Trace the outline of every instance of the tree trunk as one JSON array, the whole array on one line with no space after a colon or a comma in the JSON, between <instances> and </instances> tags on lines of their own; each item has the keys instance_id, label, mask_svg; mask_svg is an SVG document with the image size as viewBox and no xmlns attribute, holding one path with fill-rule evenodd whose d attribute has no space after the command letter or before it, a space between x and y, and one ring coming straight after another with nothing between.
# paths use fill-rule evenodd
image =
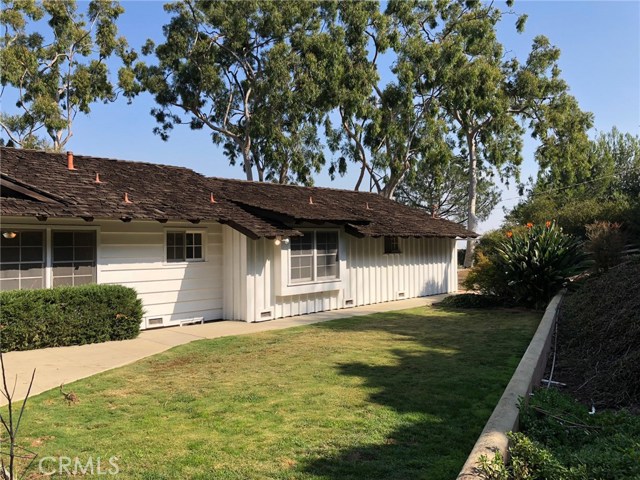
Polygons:
<instances>
[{"instance_id":1,"label":"tree trunk","mask_svg":"<svg viewBox=\"0 0 640 480\"><path fill-rule=\"evenodd\" d=\"M243 160L243 166L245 173L247 181L253 181L253 177L251 157L251 146L249 142L245 142L242 148Z\"/></svg>"},{"instance_id":2,"label":"tree trunk","mask_svg":"<svg viewBox=\"0 0 640 480\"><path fill-rule=\"evenodd\" d=\"M467 228L473 232L477 227L476 207L477 195L477 184L478 180L477 175L476 139L474 134L468 132L467 137L467 141L469 153L469 175L468 198L468 217ZM471 267L473 263L473 256L475 245L475 239L467 239L466 253L464 260L464 267L467 268Z\"/></svg>"}]
</instances>

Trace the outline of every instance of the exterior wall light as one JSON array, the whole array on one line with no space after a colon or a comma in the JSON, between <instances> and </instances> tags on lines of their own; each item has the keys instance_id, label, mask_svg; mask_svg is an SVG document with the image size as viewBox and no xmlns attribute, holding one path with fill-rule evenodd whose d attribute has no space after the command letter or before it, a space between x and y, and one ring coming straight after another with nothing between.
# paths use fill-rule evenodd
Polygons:
<instances>
[{"instance_id":1,"label":"exterior wall light","mask_svg":"<svg viewBox=\"0 0 640 480\"><path fill-rule=\"evenodd\" d=\"M2 235L5 239L12 239L16 238L17 234L16 232L12 231L9 231L2 233Z\"/></svg>"}]
</instances>

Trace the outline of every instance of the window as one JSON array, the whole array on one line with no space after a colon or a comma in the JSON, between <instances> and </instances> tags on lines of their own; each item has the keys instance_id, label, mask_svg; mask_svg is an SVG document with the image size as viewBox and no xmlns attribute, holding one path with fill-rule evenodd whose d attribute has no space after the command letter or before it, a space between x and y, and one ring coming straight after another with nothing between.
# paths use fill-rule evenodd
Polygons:
<instances>
[{"instance_id":1,"label":"window","mask_svg":"<svg viewBox=\"0 0 640 480\"><path fill-rule=\"evenodd\" d=\"M53 287L62 286L73 286L94 283L96 282L96 231L76 231L72 232L58 231L52 231L52 249Z\"/></svg>"},{"instance_id":2,"label":"window","mask_svg":"<svg viewBox=\"0 0 640 480\"><path fill-rule=\"evenodd\" d=\"M3 230L0 236L0 290L45 288L44 238L44 231L23 231Z\"/></svg>"},{"instance_id":3,"label":"window","mask_svg":"<svg viewBox=\"0 0 640 480\"><path fill-rule=\"evenodd\" d=\"M312 231L310 232L304 232L304 236L291 238L290 243L290 278L292 283L300 283L318 281L323 281L338 278L338 232L322 231Z\"/></svg>"},{"instance_id":4,"label":"window","mask_svg":"<svg viewBox=\"0 0 640 480\"><path fill-rule=\"evenodd\" d=\"M204 259L203 252L202 233L188 232L167 232L166 237L166 256L167 262L199 261Z\"/></svg>"},{"instance_id":5,"label":"window","mask_svg":"<svg viewBox=\"0 0 640 480\"><path fill-rule=\"evenodd\" d=\"M389 237L384 237L384 254L397 254L401 253L399 241L399 237L395 236Z\"/></svg>"}]
</instances>

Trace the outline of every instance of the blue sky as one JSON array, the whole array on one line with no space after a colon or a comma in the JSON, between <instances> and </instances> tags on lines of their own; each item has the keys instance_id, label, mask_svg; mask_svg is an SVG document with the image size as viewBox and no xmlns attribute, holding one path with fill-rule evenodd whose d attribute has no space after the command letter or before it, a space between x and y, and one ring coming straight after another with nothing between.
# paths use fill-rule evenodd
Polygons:
<instances>
[{"instance_id":1,"label":"blue sky","mask_svg":"<svg viewBox=\"0 0 640 480\"><path fill-rule=\"evenodd\" d=\"M562 52L560 63L564 78L583 109L595 113L595 128L592 134L617 126L621 131L636 134L640 131L640 1L516 1L514 11L528 14L527 28L523 34L516 34L514 26L516 17L506 16L499 33L506 50L524 60L534 37L539 34L546 35ZM154 103L149 95L143 94L130 105L122 98L110 105L95 104L89 116L76 118L74 136L67 147L75 153L185 166L207 175L243 178L242 168L229 166L220 149L211 142L206 130L190 131L187 126L177 126L167 143L152 133L156 121L148 114ZM168 19L160 1L122 1L125 11L118 24L121 32L138 49L147 38L162 41L162 26ZM517 201L517 192L513 188L504 192L503 201L479 230L484 231L499 226L503 216L503 207L512 207ZM316 178L316 185L351 189L355 183L355 167L350 174L331 182L326 172ZM534 141L525 141L522 178L535 175L536 165L533 159ZM3 109L9 103L5 97Z\"/></svg>"}]
</instances>

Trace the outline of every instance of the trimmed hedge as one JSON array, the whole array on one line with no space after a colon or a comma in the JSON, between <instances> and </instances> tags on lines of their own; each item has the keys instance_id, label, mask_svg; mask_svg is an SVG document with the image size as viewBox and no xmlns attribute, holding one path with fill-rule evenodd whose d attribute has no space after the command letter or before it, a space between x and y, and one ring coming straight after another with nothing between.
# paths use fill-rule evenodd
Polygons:
<instances>
[{"instance_id":1,"label":"trimmed hedge","mask_svg":"<svg viewBox=\"0 0 640 480\"><path fill-rule=\"evenodd\" d=\"M50 289L7 291L0 292L0 347L3 351L26 350L50 347L77 345L135 338L138 334L143 313L142 304L133 289L117 285L89 285L73 287L61 287Z\"/></svg>"}]
</instances>

